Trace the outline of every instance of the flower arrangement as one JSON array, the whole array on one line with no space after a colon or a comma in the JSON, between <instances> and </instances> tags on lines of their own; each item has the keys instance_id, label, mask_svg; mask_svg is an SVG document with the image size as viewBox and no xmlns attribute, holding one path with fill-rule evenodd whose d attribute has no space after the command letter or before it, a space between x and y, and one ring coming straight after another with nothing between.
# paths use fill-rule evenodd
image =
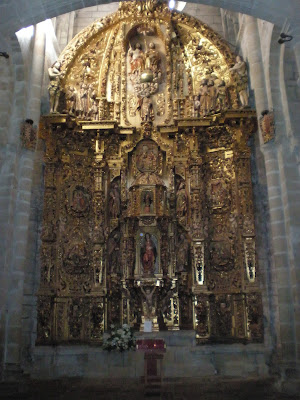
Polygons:
<instances>
[{"instance_id":1,"label":"flower arrangement","mask_svg":"<svg viewBox=\"0 0 300 400\"><path fill-rule=\"evenodd\" d=\"M123 351L135 348L136 339L135 338L132 330L129 325L123 324L121 328L119 328L112 324L110 328L109 338L105 339L103 345L103 349L110 351L115 350L122 352Z\"/></svg>"}]
</instances>

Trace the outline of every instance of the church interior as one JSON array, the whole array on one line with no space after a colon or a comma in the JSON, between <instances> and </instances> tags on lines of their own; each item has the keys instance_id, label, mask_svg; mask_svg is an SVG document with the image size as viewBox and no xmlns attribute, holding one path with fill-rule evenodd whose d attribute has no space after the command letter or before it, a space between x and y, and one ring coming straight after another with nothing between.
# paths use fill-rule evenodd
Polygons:
<instances>
[{"instance_id":1,"label":"church interior","mask_svg":"<svg viewBox=\"0 0 300 400\"><path fill-rule=\"evenodd\" d=\"M1 139L0 258L0 399L24 399L121 399L154 397L164 399L251 399L295 399L300 389L300 136L298 132L300 120L300 4L294 0L287 0L284 5L268 0L261 4L246 0L206 0L190 1L130 0L117 3L93 0L43 0L11 0L0 3L0 99Z\"/></svg>"}]
</instances>

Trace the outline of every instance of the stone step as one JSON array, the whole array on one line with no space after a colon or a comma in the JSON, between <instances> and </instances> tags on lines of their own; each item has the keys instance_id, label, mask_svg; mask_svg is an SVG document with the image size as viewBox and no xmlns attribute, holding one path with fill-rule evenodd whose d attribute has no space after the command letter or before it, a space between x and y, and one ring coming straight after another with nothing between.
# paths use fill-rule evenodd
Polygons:
<instances>
[{"instance_id":1,"label":"stone step","mask_svg":"<svg viewBox=\"0 0 300 400\"><path fill-rule=\"evenodd\" d=\"M295 400L299 397L291 397L275 392L272 385L273 380L232 380L228 379L202 380L191 379L169 380L161 385L154 384L147 387L137 382L135 385L127 381L106 383L96 380L90 381L78 378L79 379L64 379L52 381L30 381L26 384L10 383L4 383L0 384L0 400L62 400L94 400L141 400L145 399L176 400L249 400Z\"/></svg>"}]
</instances>

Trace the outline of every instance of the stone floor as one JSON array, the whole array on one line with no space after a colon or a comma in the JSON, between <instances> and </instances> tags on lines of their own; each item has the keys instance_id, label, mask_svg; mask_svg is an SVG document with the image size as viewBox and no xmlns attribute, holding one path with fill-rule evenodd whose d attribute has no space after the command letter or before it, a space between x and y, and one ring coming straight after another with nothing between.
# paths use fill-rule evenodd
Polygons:
<instances>
[{"instance_id":1,"label":"stone floor","mask_svg":"<svg viewBox=\"0 0 300 400\"><path fill-rule=\"evenodd\" d=\"M79 379L64 379L52 381L31 381L20 384L8 383L0 383L0 399L11 400L9 399L56 400L130 400L150 399L175 400L240 400L294 400L299 399L299 396L291 396L280 394L275 392L271 380L247 380L245 381L229 379L207 379L202 381L188 380L177 380L164 382L160 394L144 394L144 387L141 382L125 380L116 382L98 382L95 380L85 380Z\"/></svg>"}]
</instances>

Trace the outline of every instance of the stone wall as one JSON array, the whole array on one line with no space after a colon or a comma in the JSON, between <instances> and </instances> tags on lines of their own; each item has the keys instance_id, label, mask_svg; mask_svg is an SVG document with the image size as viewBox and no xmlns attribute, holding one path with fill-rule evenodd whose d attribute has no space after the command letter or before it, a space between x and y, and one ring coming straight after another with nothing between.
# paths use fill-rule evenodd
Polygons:
<instances>
[{"instance_id":1,"label":"stone wall","mask_svg":"<svg viewBox=\"0 0 300 400\"><path fill-rule=\"evenodd\" d=\"M200 4L187 3L183 11L183 12L196 18L207 24L211 28L224 37L223 24L222 26L221 12L220 8L206 5Z\"/></svg>"},{"instance_id":2,"label":"stone wall","mask_svg":"<svg viewBox=\"0 0 300 400\"><path fill-rule=\"evenodd\" d=\"M59 46L61 50L67 45L70 40L84 28L90 25L96 20L116 11L118 8L118 2L90 7L56 17L54 21L53 21ZM183 11L185 13L193 16L197 18L208 25L222 36L224 35L220 8L199 4L187 3Z\"/></svg>"},{"instance_id":3,"label":"stone wall","mask_svg":"<svg viewBox=\"0 0 300 400\"><path fill-rule=\"evenodd\" d=\"M161 332L155 336L164 339L166 344L166 351L163 362L163 377L168 378L201 378L214 376L248 378L258 377L263 378L268 376L268 368L265 362L264 345L222 345L208 346L196 346L194 332L184 332ZM115 352L108 352L99 348L93 348L86 346L59 346L55 348L47 346L36 347L34 354L34 362L30 371L31 375L37 379L54 379L66 377L105 378L139 378L144 375L144 353L137 351L128 351L123 353ZM138 334L139 338L153 336L153 334Z\"/></svg>"}]
</instances>

